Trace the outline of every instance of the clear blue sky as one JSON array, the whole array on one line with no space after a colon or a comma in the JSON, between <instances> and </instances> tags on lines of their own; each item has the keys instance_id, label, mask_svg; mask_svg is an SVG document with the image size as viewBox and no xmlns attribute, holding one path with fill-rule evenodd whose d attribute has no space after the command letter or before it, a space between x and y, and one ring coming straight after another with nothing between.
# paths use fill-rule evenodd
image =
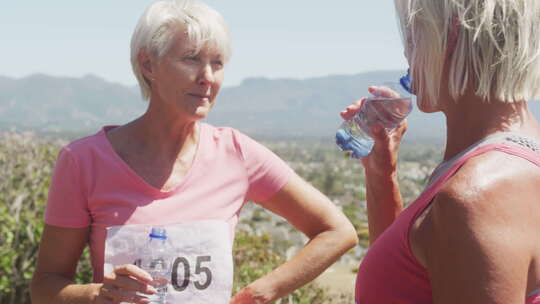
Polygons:
<instances>
[{"instance_id":1,"label":"clear blue sky","mask_svg":"<svg viewBox=\"0 0 540 304\"><path fill-rule=\"evenodd\" d=\"M373 70L406 69L392 0L344 0L340 1L300 0L274 0L270 1L250 0L209 0L204 1L222 13L230 27L232 35L233 58L226 68L225 85L232 86L249 77L290 78L304 78L340 74L352 74ZM4 0L0 5L0 75L19 78L35 73L44 73L49 75L78 77L91 73L109 80L130 85L135 84L129 61L129 42L133 28L142 12L153 1L145 0L93 0L89 1L69 0Z\"/></svg>"}]
</instances>

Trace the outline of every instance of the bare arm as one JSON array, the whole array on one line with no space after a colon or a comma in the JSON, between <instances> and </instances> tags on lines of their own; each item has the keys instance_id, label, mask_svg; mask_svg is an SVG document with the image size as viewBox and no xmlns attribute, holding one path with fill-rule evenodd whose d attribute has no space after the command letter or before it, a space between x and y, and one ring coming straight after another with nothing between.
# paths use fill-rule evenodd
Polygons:
<instances>
[{"instance_id":1,"label":"bare arm","mask_svg":"<svg viewBox=\"0 0 540 304\"><path fill-rule=\"evenodd\" d=\"M231 302L236 304L269 303L288 294L312 280L333 263L350 248L357 244L357 238L355 230L348 220L333 204L329 199L298 176L294 174L290 181L271 199L260 203L260 205L273 212L284 217L293 225L311 239L293 258L277 268L267 275L250 284L236 295Z\"/></svg>"},{"instance_id":2,"label":"bare arm","mask_svg":"<svg viewBox=\"0 0 540 304\"><path fill-rule=\"evenodd\" d=\"M399 188L397 177L397 170L398 152L401 138L407 129L406 119L391 132L387 131L378 125L372 128L375 143L372 152L366 157L361 160L365 170L367 211L370 243L373 244L378 237L390 226L402 210L403 206L402 197ZM358 112L365 99L364 98L346 108L341 114L343 119L350 119ZM377 90L378 95L391 97L398 96L397 93L382 87L370 87L369 90L372 93Z\"/></svg>"},{"instance_id":3,"label":"bare arm","mask_svg":"<svg viewBox=\"0 0 540 304\"><path fill-rule=\"evenodd\" d=\"M370 244L373 244L376 240L394 221L402 210L403 206L402 198L397 178L397 160L392 167L382 170L377 165L379 159L384 158L389 159L374 148L372 155L368 156L363 162L365 170L366 194L366 198ZM397 151L396 150L395 157L397 159ZM387 161L387 164L392 162Z\"/></svg>"},{"instance_id":4,"label":"bare arm","mask_svg":"<svg viewBox=\"0 0 540 304\"><path fill-rule=\"evenodd\" d=\"M42 237L37 264L31 284L31 291L32 303L37 304L85 304L112 303L113 299L120 299L119 293L120 289L149 293L147 284L151 279L148 274L141 271L133 265L127 265L116 269L113 273L106 276L103 284L75 284L73 280L79 259L88 239L89 228L67 228L45 225ZM130 303L144 303L140 297L132 297L123 299Z\"/></svg>"},{"instance_id":5,"label":"bare arm","mask_svg":"<svg viewBox=\"0 0 540 304\"><path fill-rule=\"evenodd\" d=\"M73 229L45 225L42 237L36 269L31 284L31 290L32 302L37 304L56 303L91 303L96 292L98 286L90 285L75 285L73 281L78 261L86 244L88 237L89 228Z\"/></svg>"}]
</instances>

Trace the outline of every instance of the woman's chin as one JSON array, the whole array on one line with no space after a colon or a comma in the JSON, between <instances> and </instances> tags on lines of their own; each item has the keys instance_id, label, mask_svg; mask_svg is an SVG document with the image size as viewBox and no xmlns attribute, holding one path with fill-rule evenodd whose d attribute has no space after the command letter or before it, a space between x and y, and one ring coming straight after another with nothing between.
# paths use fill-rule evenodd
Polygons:
<instances>
[{"instance_id":1,"label":"woman's chin","mask_svg":"<svg viewBox=\"0 0 540 304\"><path fill-rule=\"evenodd\" d=\"M432 104L428 102L423 102L421 98L419 97L417 97L417 107L421 112L428 113L432 113L440 111L441 110L437 108L437 106Z\"/></svg>"},{"instance_id":2,"label":"woman's chin","mask_svg":"<svg viewBox=\"0 0 540 304\"><path fill-rule=\"evenodd\" d=\"M193 115L194 118L198 120L205 119L208 115L210 111L210 108L202 107L198 107Z\"/></svg>"}]
</instances>

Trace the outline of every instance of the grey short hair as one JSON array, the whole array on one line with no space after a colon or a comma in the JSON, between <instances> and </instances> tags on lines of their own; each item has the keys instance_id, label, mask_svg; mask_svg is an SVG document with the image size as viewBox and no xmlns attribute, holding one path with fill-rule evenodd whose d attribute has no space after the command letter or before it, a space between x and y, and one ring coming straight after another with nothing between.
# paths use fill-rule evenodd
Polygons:
<instances>
[{"instance_id":1,"label":"grey short hair","mask_svg":"<svg viewBox=\"0 0 540 304\"><path fill-rule=\"evenodd\" d=\"M175 35L180 31L184 31L188 37L196 46L196 53L204 47L216 48L222 55L224 63L229 60L231 53L229 32L223 18L218 12L198 0L159 0L149 6L140 18L131 39L131 62L133 71L137 79L144 99L148 100L151 95L151 86L141 72L138 61L139 54L143 49L152 56L159 58L166 54L171 46Z\"/></svg>"},{"instance_id":2,"label":"grey short hair","mask_svg":"<svg viewBox=\"0 0 540 304\"><path fill-rule=\"evenodd\" d=\"M417 87L418 96L427 96L429 104L436 105L439 94L444 63L447 51L451 49L448 89L453 99L463 95L468 85L473 84L476 94L487 101L495 99L507 102L540 98L540 0L395 0L396 8L405 46L405 52L411 66L411 73Z\"/></svg>"}]
</instances>

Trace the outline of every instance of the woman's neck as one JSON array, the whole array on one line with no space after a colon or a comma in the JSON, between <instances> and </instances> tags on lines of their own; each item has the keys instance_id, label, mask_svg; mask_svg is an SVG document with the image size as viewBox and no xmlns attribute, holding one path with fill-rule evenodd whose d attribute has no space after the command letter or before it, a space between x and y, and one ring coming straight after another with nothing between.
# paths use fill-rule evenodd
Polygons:
<instances>
[{"instance_id":1,"label":"woman's neck","mask_svg":"<svg viewBox=\"0 0 540 304\"><path fill-rule=\"evenodd\" d=\"M148 110L139 118L131 123L132 134L136 134L137 139L145 149L155 155L159 155L172 158L177 157L181 157L183 151L191 150L197 146L200 132L198 125L196 121L186 120L174 115L174 113L166 113L161 109L149 106Z\"/></svg>"},{"instance_id":2,"label":"woman's neck","mask_svg":"<svg viewBox=\"0 0 540 304\"><path fill-rule=\"evenodd\" d=\"M448 160L478 141L488 136L497 132L516 132L528 135L534 137L539 137L540 131L539 125L529 111L526 102L522 101L511 103L506 103L498 101L484 101L479 97L473 94L469 94L456 101L448 101L443 112L446 116L447 132L447 139L444 160Z\"/></svg>"}]
</instances>

